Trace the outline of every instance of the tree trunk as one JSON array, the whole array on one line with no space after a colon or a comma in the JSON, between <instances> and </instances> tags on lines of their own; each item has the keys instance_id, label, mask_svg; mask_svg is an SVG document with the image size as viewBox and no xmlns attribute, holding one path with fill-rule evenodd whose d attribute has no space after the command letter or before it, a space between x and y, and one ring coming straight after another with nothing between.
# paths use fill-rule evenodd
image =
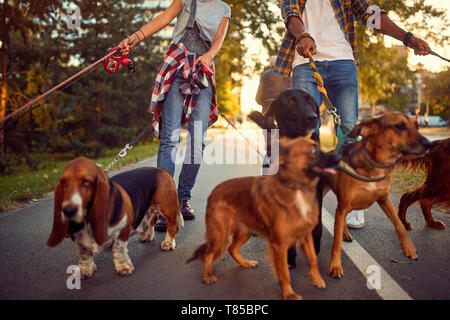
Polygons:
<instances>
[{"instance_id":1,"label":"tree trunk","mask_svg":"<svg viewBox=\"0 0 450 320\"><path fill-rule=\"evenodd\" d=\"M0 61L2 77L2 84L0 98L0 119L4 118L6 114L7 100L8 95L7 86L7 68L6 53L4 49L0 49ZM3 127L5 124L4 122L1 129L0 127L0 174L5 168L5 164L6 156L5 158L6 148L6 144L4 132Z\"/></svg>"}]
</instances>

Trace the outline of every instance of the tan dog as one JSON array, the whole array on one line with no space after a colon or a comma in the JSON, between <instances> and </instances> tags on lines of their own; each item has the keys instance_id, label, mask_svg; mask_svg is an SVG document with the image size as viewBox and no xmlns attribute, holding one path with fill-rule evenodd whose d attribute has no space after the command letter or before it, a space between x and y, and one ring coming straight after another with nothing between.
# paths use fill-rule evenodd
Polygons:
<instances>
[{"instance_id":1,"label":"tan dog","mask_svg":"<svg viewBox=\"0 0 450 320\"><path fill-rule=\"evenodd\" d=\"M87 158L81 157L70 161L63 171L55 189L53 229L47 243L51 248L57 245L66 237L71 237L79 251L79 267L82 278L91 278L96 268L94 257L101 245L105 250L112 249L116 272L121 275L129 275L133 272L134 268L129 256L127 246L129 238L133 230L137 230L141 241L152 241L154 234L154 226L157 219L156 212L158 211L167 219L168 225L166 238L161 245L161 250L175 250L175 236L178 231L177 220L183 226L183 218L178 208L178 197L174 182L170 174L164 169L147 167L133 170L119 174L110 179L102 170Z\"/></svg>"},{"instance_id":2,"label":"tan dog","mask_svg":"<svg viewBox=\"0 0 450 320\"><path fill-rule=\"evenodd\" d=\"M212 261L221 258L228 246L228 252L241 267L249 268L257 266L257 261L248 260L241 256L239 252L240 247L247 242L253 231L267 239L271 259L278 277L284 299L302 299L292 290L287 261L287 250L290 245L299 242L309 262L311 283L320 288L325 288L325 283L320 275L311 232L318 221L319 207L316 196L316 187L320 175L335 172L331 169L338 164L340 157L333 154L326 154L320 151L317 143L309 139L303 138L283 141L280 146L279 167L278 173L272 176L248 177L232 179L219 184L208 197L206 212L206 243L197 248L189 262L197 258L202 258L204 263L204 271L202 281L206 283L214 283L216 279L212 272ZM232 243L228 244L231 235Z\"/></svg>"},{"instance_id":3,"label":"tan dog","mask_svg":"<svg viewBox=\"0 0 450 320\"><path fill-rule=\"evenodd\" d=\"M330 185L337 197L338 201L335 218L333 245L329 273L332 277L339 278L343 276L343 271L341 262L342 240L352 241L352 237L348 231L345 221L346 215L353 210L365 209L377 202L393 224L397 233L404 255L412 259L417 259L416 249L407 235L405 227L397 216L392 203L388 196L390 191L390 181L389 177L398 159L404 155L419 155L425 153L431 143L419 133L413 118L397 112L386 112L379 116L365 120L355 127L349 136L355 138L361 134L363 139L344 148L342 153L344 161L351 165L359 174L369 177L386 177L378 182L365 182L358 180L339 170L335 176L330 179Z\"/></svg>"}]
</instances>

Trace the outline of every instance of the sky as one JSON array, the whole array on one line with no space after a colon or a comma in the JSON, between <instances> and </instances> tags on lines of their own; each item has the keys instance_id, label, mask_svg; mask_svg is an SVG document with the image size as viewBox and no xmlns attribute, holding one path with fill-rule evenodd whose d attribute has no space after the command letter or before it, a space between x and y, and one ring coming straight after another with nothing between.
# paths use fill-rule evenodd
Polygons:
<instances>
[{"instance_id":1,"label":"sky","mask_svg":"<svg viewBox=\"0 0 450 320\"><path fill-rule=\"evenodd\" d=\"M250 77L244 77L241 99L242 112L245 114L250 112L252 110L261 110L261 107L254 100L259 83L260 74L254 74ZM411 69L415 69L419 63L423 64L425 69L429 71L436 72L441 71L450 65L450 63L444 61L432 55L424 56L416 56L411 49L409 52L408 63ZM246 43L249 43L249 49L243 61L248 61L248 68L252 68L254 59L257 59L264 64L268 59L268 55L266 51L262 49L261 43L250 36ZM450 20L450 0L427 0L426 3L434 7L446 10L448 19ZM428 42L432 50L444 57L450 59L450 47L448 43L443 46L439 46L429 41ZM395 39L389 40L389 37L385 37L386 45L401 45L401 42ZM400 26L406 29L402 21L396 17L389 14L391 19ZM436 23L443 23L440 21L434 21L428 24L432 27ZM447 28L445 34L450 37L450 28ZM419 37L421 37L420 33L414 33ZM409 2L413 2L415 0L409 0ZM374 0L375 4L378 0ZM275 10L279 10L278 8L274 8Z\"/></svg>"}]
</instances>

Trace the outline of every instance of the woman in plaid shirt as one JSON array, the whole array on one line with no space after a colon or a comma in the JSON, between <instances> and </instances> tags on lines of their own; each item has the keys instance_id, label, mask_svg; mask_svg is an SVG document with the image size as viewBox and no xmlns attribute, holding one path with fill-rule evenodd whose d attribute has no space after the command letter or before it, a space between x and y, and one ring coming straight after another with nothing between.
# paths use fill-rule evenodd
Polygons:
<instances>
[{"instance_id":1,"label":"woman in plaid shirt","mask_svg":"<svg viewBox=\"0 0 450 320\"><path fill-rule=\"evenodd\" d=\"M358 81L357 74L358 54L354 21L355 17L368 26L378 31L401 41L408 47L414 49L415 54L422 55L429 54L430 49L427 43L400 28L382 11L371 2L364 0L283 0L281 6L282 14L287 30L277 57L275 72L285 76L293 74L293 87L304 90L313 96L319 106L322 102L322 96L317 89L316 82L311 68L308 63L308 51L312 53L317 68L322 77L329 97L341 118L343 125L351 129L355 126L358 118ZM349 212L347 219L347 226L351 228L360 228L364 226L364 210ZM319 134L320 122L315 132ZM320 243L320 235L315 242ZM346 144L354 141L347 139Z\"/></svg>"},{"instance_id":2,"label":"woman in plaid shirt","mask_svg":"<svg viewBox=\"0 0 450 320\"><path fill-rule=\"evenodd\" d=\"M180 202L180 210L185 220L191 220L196 217L190 204L191 192L195 182L202 160L207 127L216 121L218 114L214 74L208 82L209 84L205 89L193 84L193 71L198 62L214 70L213 58L217 55L222 46L227 31L231 13L229 5L219 0L173 0L170 6L135 33L120 43L122 54L127 54L137 43L154 34L168 25L177 16L177 20L173 33L173 41L158 71L152 92L152 96L149 110L153 115L153 128L155 135L161 140L158 153L157 166L167 169L173 177L175 171L176 147L179 143L181 126L185 125L188 129L188 144L178 184L178 195ZM167 221L161 216L155 227L156 231L165 231L167 227ZM200 37L195 43L191 40Z\"/></svg>"}]
</instances>

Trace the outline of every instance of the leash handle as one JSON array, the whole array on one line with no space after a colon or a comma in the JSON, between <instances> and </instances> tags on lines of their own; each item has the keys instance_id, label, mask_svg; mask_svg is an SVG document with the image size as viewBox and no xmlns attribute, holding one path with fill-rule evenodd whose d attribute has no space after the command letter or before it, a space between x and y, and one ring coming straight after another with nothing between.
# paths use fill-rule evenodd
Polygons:
<instances>
[{"instance_id":1,"label":"leash handle","mask_svg":"<svg viewBox=\"0 0 450 320\"><path fill-rule=\"evenodd\" d=\"M312 54L310 50L308 53L309 63L311 67L313 70L313 74L315 78L317 86L319 92L321 92L323 96L324 102L325 103L320 106L319 112L322 113L325 108L326 107L329 114L333 116L335 124L339 126L343 125L342 124L340 115L337 112L337 108L334 107L328 97L326 89L325 89L323 80L318 70L312 57Z\"/></svg>"},{"instance_id":2,"label":"leash handle","mask_svg":"<svg viewBox=\"0 0 450 320\"><path fill-rule=\"evenodd\" d=\"M17 109L0 120L0 125L1 125L7 120L13 117L22 111L26 109L47 96L51 93L57 90L69 82L73 80L100 63L114 54L118 49L116 48L117 49L113 50L105 56L72 76L67 79L56 86L47 91L36 98L30 101L21 107Z\"/></svg>"}]
</instances>

